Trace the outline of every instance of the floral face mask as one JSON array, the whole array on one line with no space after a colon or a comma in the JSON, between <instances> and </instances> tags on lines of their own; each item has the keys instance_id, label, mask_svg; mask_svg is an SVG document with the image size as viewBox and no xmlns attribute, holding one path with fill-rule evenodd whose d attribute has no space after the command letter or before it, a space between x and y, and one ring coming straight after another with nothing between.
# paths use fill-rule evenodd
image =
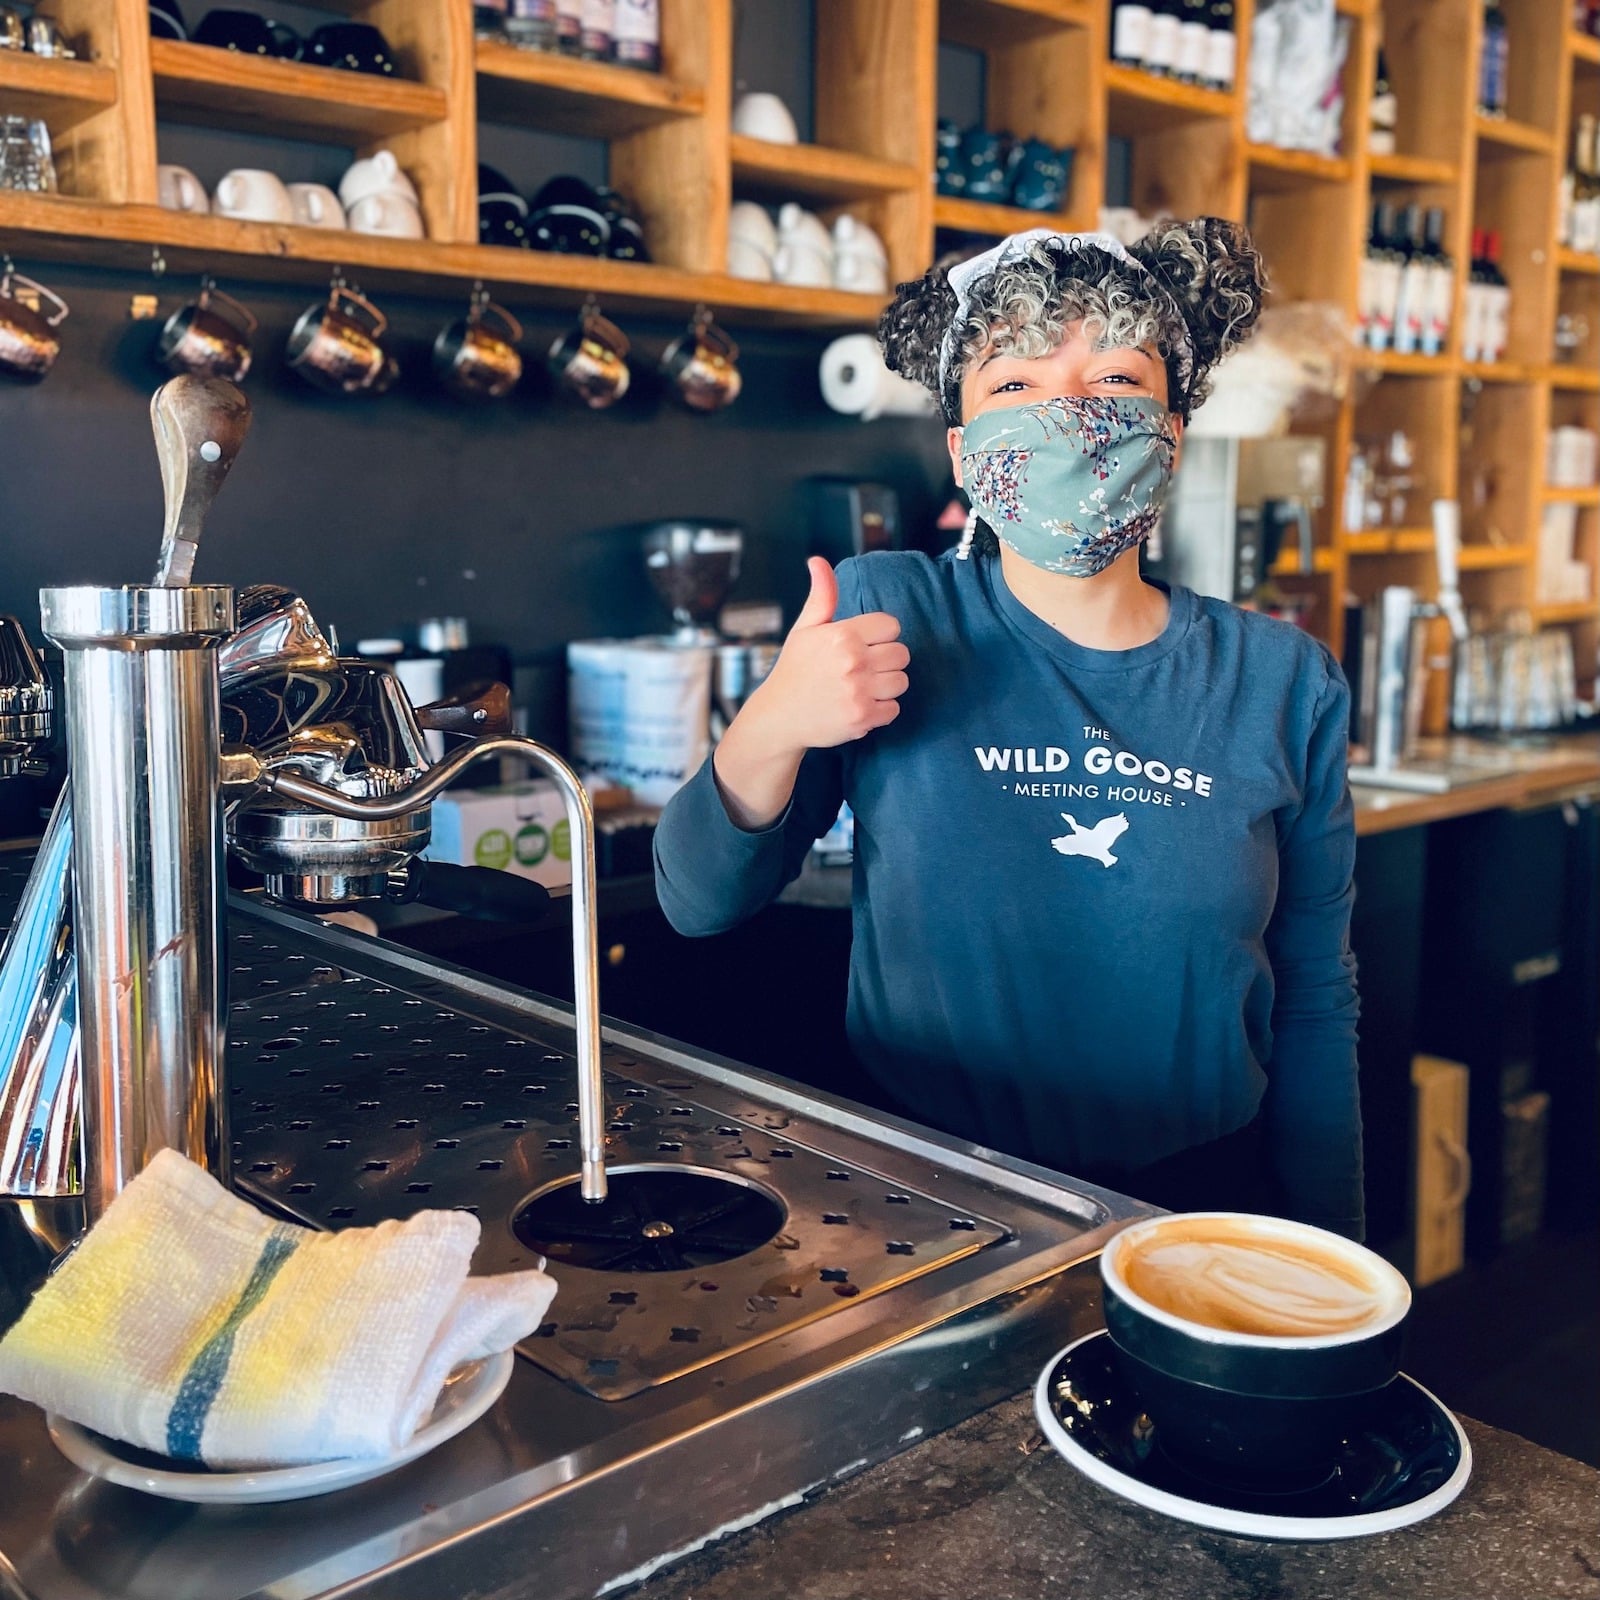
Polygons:
<instances>
[{"instance_id":1,"label":"floral face mask","mask_svg":"<svg viewBox=\"0 0 1600 1600\"><path fill-rule=\"evenodd\" d=\"M1143 396L1066 396L983 413L962 430L962 478L970 499L1001 541L1022 558L1045 570L1081 578L1095 575L1150 535L1160 518L1173 473L1178 438L1172 414L1158 402Z\"/></svg>"}]
</instances>

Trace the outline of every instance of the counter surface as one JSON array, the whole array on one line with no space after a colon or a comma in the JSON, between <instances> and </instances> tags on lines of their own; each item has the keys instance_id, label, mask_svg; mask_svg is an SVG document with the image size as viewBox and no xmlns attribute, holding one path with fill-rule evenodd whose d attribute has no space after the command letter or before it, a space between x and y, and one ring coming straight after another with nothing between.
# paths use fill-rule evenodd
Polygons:
<instances>
[{"instance_id":1,"label":"counter surface","mask_svg":"<svg viewBox=\"0 0 1600 1600\"><path fill-rule=\"evenodd\" d=\"M1127 1503L1083 1477L1038 1438L1029 1396L1000 1404L796 1509L689 1557L629 1592L629 1600L745 1600L761 1594L803 1600L1037 1600L1077 1594L1103 1600L1427 1600L1548 1600L1600 1596L1600 1472L1507 1433L1467 1420L1475 1471L1460 1499L1429 1522L1362 1540L1296 1544L1252 1541L1189 1526Z\"/></svg>"}]
</instances>

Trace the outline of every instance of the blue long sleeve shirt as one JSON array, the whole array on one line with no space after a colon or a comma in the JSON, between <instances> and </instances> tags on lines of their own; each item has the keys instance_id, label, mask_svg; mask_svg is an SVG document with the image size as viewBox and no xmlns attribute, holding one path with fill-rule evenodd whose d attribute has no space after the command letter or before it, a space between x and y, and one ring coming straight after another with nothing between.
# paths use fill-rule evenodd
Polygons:
<instances>
[{"instance_id":1,"label":"blue long sleeve shirt","mask_svg":"<svg viewBox=\"0 0 1600 1600\"><path fill-rule=\"evenodd\" d=\"M847 1026L861 1063L891 1094L935 1125L1065 1172L1130 1170L1234 1131L1264 1112L1274 1169L1299 1217L1360 1236L1362 1204L1354 965L1348 942L1355 836L1346 772L1348 690L1330 653L1295 627L1175 588L1162 635L1131 651L1079 647L1029 611L1007 589L998 561L881 552L841 564L839 617L880 610L897 617L911 654L910 686L896 722L848 746L807 754L789 810L768 830L743 832L729 819L709 762L664 810L654 844L659 901L676 929L691 936L723 931L763 908L798 872L808 849L847 798L855 813L853 936Z\"/></svg>"}]
</instances>

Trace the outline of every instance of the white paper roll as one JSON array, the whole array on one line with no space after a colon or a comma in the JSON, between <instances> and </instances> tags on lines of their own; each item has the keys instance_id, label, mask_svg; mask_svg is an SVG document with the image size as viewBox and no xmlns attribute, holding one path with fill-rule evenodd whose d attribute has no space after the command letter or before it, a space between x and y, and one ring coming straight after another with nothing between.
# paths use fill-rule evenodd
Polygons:
<instances>
[{"instance_id":1,"label":"white paper roll","mask_svg":"<svg viewBox=\"0 0 1600 1600\"><path fill-rule=\"evenodd\" d=\"M870 334L853 334L834 340L822 354L819 370L820 387L824 400L834 411L869 421L884 415L900 416L923 415L933 412L933 398L920 386L888 370L875 339Z\"/></svg>"}]
</instances>

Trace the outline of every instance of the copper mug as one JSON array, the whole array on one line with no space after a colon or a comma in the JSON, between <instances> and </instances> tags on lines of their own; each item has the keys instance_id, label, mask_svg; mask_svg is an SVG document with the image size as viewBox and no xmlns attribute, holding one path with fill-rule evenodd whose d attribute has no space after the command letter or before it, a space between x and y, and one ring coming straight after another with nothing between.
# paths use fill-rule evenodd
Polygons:
<instances>
[{"instance_id":1,"label":"copper mug","mask_svg":"<svg viewBox=\"0 0 1600 1600\"><path fill-rule=\"evenodd\" d=\"M12 270L8 262L0 281L0 370L19 376L40 379L50 371L60 351L60 339L54 331L70 312L67 304L58 296L34 280ZM41 302L50 302L51 309L47 312L41 309Z\"/></svg>"},{"instance_id":2,"label":"copper mug","mask_svg":"<svg viewBox=\"0 0 1600 1600\"><path fill-rule=\"evenodd\" d=\"M175 311L162 328L158 343L158 356L170 371L242 382L252 366L251 338L258 324L252 313L208 278L203 281L199 299Z\"/></svg>"},{"instance_id":3,"label":"copper mug","mask_svg":"<svg viewBox=\"0 0 1600 1600\"><path fill-rule=\"evenodd\" d=\"M287 349L288 364L314 385L334 394L352 395L385 390L392 382L395 369L380 342L388 326L385 315L356 290L337 282L331 288L326 302L307 308L290 333Z\"/></svg>"},{"instance_id":4,"label":"copper mug","mask_svg":"<svg viewBox=\"0 0 1600 1600\"><path fill-rule=\"evenodd\" d=\"M688 330L668 347L661 357L661 371L671 384L678 398L691 409L709 412L731 405L741 391L742 379L737 366L738 347L730 337L716 325L708 309L698 308Z\"/></svg>"},{"instance_id":5,"label":"copper mug","mask_svg":"<svg viewBox=\"0 0 1600 1600\"><path fill-rule=\"evenodd\" d=\"M468 314L443 328L433 344L434 372L445 387L464 397L500 398L510 393L522 376L522 360L516 346L524 331L515 317L480 290L474 294Z\"/></svg>"},{"instance_id":6,"label":"copper mug","mask_svg":"<svg viewBox=\"0 0 1600 1600\"><path fill-rule=\"evenodd\" d=\"M590 299L581 310L578 325L550 347L546 362L558 387L594 410L606 408L622 398L628 391L632 376L627 361L630 345L626 335L601 314L597 303Z\"/></svg>"}]
</instances>

